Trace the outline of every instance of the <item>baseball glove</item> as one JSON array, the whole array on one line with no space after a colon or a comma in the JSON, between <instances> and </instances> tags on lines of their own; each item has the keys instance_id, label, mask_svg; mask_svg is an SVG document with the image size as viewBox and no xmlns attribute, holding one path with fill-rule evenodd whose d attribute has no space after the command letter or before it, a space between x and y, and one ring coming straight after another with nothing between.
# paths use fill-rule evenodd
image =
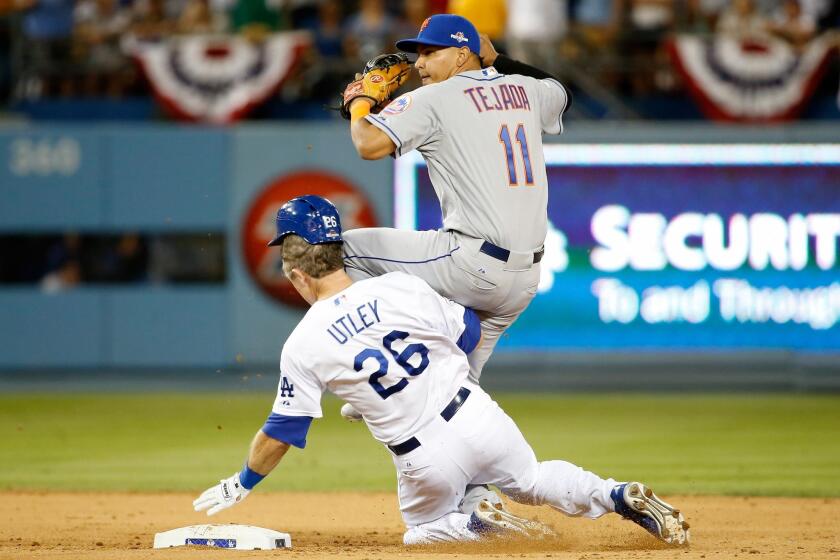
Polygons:
<instances>
[{"instance_id":1,"label":"baseball glove","mask_svg":"<svg viewBox=\"0 0 840 560\"><path fill-rule=\"evenodd\" d=\"M343 101L340 111L343 118L350 120L350 105L356 98L365 97L375 101L370 112L376 113L391 100L392 95L407 78L411 69L411 65L406 55L402 53L382 54L367 62L362 74L357 74L355 81L348 84L343 94Z\"/></svg>"}]
</instances>

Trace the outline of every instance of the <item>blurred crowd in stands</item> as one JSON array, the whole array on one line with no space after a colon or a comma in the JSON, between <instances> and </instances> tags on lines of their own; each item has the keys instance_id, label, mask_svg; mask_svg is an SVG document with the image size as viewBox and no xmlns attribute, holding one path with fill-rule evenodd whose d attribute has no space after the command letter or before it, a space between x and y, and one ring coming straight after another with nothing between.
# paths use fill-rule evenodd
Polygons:
<instances>
[{"instance_id":1,"label":"blurred crowd in stands","mask_svg":"<svg viewBox=\"0 0 840 560\"><path fill-rule=\"evenodd\" d=\"M335 96L363 62L381 52L392 51L395 38L414 36L427 15L446 12L463 14L508 54L571 80L576 87L600 89L620 95L633 96L677 87L662 42L677 32L775 35L800 49L821 32L837 29L840 19L840 2L833 0L331 0L0 0L0 106L16 100L61 96L106 96L147 95L148 91L126 51L126 42L193 34L240 33L257 41L271 32L286 30L309 30L314 41L285 95L290 98L323 100Z\"/></svg>"},{"instance_id":2,"label":"blurred crowd in stands","mask_svg":"<svg viewBox=\"0 0 840 560\"><path fill-rule=\"evenodd\" d=\"M44 292L53 293L65 291L81 284L193 283L221 283L225 281L225 238L223 234L145 234L138 232L128 232L117 234L81 234L74 231L58 235L9 234L0 236L0 284L38 284Z\"/></svg>"},{"instance_id":3,"label":"blurred crowd in stands","mask_svg":"<svg viewBox=\"0 0 840 560\"><path fill-rule=\"evenodd\" d=\"M458 13L468 18L505 53L555 74L579 92L621 105L623 100L655 96L658 104L671 92L681 92L680 78L670 60L666 42L677 34L781 40L799 53L818 37L835 41L840 20L840 0L210 0L0 0L0 112L19 101L63 98L84 99L150 97L151 93L130 55L130 44L203 34L243 36L257 43L276 31L305 30L312 40L295 72L282 91L282 104L311 103L321 108L334 100L365 62L380 53L393 51L395 39L415 36L424 19L435 13ZM109 235L0 235L0 283L40 283L44 290L55 293L82 283L185 282L223 282L225 277L224 236L128 233ZM837 97L837 57L824 85L828 94Z\"/></svg>"}]
</instances>

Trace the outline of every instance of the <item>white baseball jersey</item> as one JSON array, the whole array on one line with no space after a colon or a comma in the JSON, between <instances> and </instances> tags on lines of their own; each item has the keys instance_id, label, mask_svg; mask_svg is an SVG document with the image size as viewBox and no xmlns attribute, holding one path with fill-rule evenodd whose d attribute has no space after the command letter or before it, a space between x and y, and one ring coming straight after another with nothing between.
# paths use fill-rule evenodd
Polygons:
<instances>
[{"instance_id":1,"label":"white baseball jersey","mask_svg":"<svg viewBox=\"0 0 840 560\"><path fill-rule=\"evenodd\" d=\"M480 536L471 527L471 515L458 510L467 484L495 484L508 496L529 504L546 503L567 514L594 518L613 510L610 494L615 484L564 461L537 462L535 454L513 421L480 387L467 383L468 365L465 353L473 349L481 336L475 313L438 295L421 279L400 271L357 282L332 297L315 303L284 344L281 359L281 378L273 411L262 430L271 437L303 448L311 420L322 415L320 400L324 390L330 390L360 411L376 439L391 446L414 438L416 446L407 451L391 453L398 476L397 492L402 516L407 528L402 540L407 544L427 544L451 540L472 540ZM441 412L464 384L470 388L453 417L443 417Z\"/></svg>"},{"instance_id":2,"label":"white baseball jersey","mask_svg":"<svg viewBox=\"0 0 840 560\"><path fill-rule=\"evenodd\" d=\"M560 83L552 79L539 80L525 76L500 74L492 68L463 72L442 82L421 87L394 100L378 114L365 117L368 121L389 136L396 146L395 157L417 149L427 162L431 181L441 204L444 229L458 231L513 251L533 251L543 246L547 228L547 182L541 133L558 134L562 131L561 117L568 104L568 95Z\"/></svg>"},{"instance_id":3,"label":"white baseball jersey","mask_svg":"<svg viewBox=\"0 0 840 560\"><path fill-rule=\"evenodd\" d=\"M472 311L439 295L421 279L401 272L391 273L355 283L335 296L315 303L286 341L281 354L281 377L272 414L263 430L272 437L300 447L305 446L305 434L311 420L322 416L320 401L324 391L328 390L352 405L362 414L374 437L385 445L399 443L414 435L447 405L467 378L469 367L465 352L473 349L481 336L478 320Z\"/></svg>"}]
</instances>

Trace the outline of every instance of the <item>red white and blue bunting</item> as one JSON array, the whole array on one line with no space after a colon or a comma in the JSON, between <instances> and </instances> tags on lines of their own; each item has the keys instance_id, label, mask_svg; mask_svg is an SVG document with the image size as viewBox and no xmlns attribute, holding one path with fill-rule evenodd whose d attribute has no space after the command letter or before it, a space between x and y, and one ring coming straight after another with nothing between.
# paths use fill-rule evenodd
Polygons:
<instances>
[{"instance_id":1,"label":"red white and blue bunting","mask_svg":"<svg viewBox=\"0 0 840 560\"><path fill-rule=\"evenodd\" d=\"M289 32L270 35L264 41L254 42L240 36L228 35L174 37L158 42L137 42L129 48L141 67L160 103L176 117L183 120L206 122L220 124L234 122L244 116L275 93L292 71L302 51L309 44L309 35L303 32Z\"/></svg>"},{"instance_id":2,"label":"red white and blue bunting","mask_svg":"<svg viewBox=\"0 0 840 560\"><path fill-rule=\"evenodd\" d=\"M707 117L717 120L748 122L769 122L790 120L796 118L812 95L821 78L833 51L832 42L827 38L819 38L812 41L799 53L787 43L772 37L758 37L742 38L720 35L709 38L685 35L676 37L669 45L674 62L689 90Z\"/></svg>"}]
</instances>

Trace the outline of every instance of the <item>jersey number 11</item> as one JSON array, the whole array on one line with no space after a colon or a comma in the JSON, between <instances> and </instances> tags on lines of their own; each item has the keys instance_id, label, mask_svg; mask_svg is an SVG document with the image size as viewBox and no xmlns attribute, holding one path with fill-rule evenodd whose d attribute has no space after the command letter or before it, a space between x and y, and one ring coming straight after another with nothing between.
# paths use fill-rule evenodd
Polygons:
<instances>
[{"instance_id":1,"label":"jersey number 11","mask_svg":"<svg viewBox=\"0 0 840 560\"><path fill-rule=\"evenodd\" d=\"M500 142L503 143L506 157L509 183L510 186L518 186L519 183L514 156L513 141L508 126L505 124L500 128L499 135ZM524 125L520 123L516 129L515 140L519 145L524 165L526 186L534 186L533 174L528 146Z\"/></svg>"}]
</instances>

